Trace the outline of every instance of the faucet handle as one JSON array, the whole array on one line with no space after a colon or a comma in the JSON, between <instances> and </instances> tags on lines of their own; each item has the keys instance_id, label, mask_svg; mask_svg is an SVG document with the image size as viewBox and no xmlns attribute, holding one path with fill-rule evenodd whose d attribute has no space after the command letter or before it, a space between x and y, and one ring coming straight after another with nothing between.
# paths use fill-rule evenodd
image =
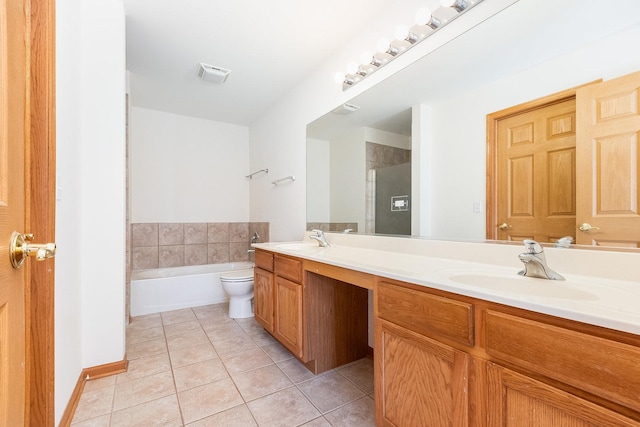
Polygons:
<instances>
[{"instance_id":1,"label":"faucet handle","mask_svg":"<svg viewBox=\"0 0 640 427\"><path fill-rule=\"evenodd\" d=\"M314 229L310 230L314 233L316 233L317 236L321 236L323 233L323 231L318 229Z\"/></svg>"},{"instance_id":2,"label":"faucet handle","mask_svg":"<svg viewBox=\"0 0 640 427\"><path fill-rule=\"evenodd\" d=\"M527 249L527 252L531 254L538 254L543 253L543 248L541 244L534 240L530 239L524 239L523 243Z\"/></svg>"}]
</instances>

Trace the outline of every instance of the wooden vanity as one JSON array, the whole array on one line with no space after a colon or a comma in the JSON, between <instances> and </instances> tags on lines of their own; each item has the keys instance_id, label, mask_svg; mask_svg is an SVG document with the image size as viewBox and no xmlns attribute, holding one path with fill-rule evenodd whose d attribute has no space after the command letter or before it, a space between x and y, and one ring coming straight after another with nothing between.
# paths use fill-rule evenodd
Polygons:
<instances>
[{"instance_id":1,"label":"wooden vanity","mask_svg":"<svg viewBox=\"0 0 640 427\"><path fill-rule=\"evenodd\" d=\"M255 319L315 374L367 356L370 352L367 342L368 289L374 292L374 352L376 424L384 426L640 426L640 336L508 306L263 249L256 249L255 288Z\"/></svg>"}]
</instances>

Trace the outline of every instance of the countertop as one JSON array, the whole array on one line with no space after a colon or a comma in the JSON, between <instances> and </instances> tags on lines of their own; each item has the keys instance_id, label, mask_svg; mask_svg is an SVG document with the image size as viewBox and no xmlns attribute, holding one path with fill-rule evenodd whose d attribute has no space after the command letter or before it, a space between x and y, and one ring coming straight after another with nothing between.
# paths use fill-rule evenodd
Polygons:
<instances>
[{"instance_id":1,"label":"countertop","mask_svg":"<svg viewBox=\"0 0 640 427\"><path fill-rule=\"evenodd\" d=\"M326 248L319 247L314 241L253 244L256 248L314 261L445 291L607 328L640 335L640 282L591 276L561 273L567 280L561 281L524 277L517 274L522 268L449 258L333 244Z\"/></svg>"}]
</instances>

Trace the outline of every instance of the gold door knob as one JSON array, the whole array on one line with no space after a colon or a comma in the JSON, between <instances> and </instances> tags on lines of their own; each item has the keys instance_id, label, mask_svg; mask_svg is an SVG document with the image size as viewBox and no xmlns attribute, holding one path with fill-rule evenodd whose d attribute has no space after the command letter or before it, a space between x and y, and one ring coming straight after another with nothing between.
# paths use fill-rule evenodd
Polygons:
<instances>
[{"instance_id":1,"label":"gold door knob","mask_svg":"<svg viewBox=\"0 0 640 427\"><path fill-rule=\"evenodd\" d=\"M599 227L591 226L591 225L587 223L584 223L579 226L579 230L585 232L589 232L592 230L597 230L601 229Z\"/></svg>"},{"instance_id":2,"label":"gold door knob","mask_svg":"<svg viewBox=\"0 0 640 427\"><path fill-rule=\"evenodd\" d=\"M10 251L10 257L13 268L17 269L21 267L27 257L34 257L39 261L54 257L56 252L56 247L55 243L46 243L42 244L30 243L34 239L34 234L22 234L14 231L12 234L9 251Z\"/></svg>"},{"instance_id":3,"label":"gold door knob","mask_svg":"<svg viewBox=\"0 0 640 427\"><path fill-rule=\"evenodd\" d=\"M510 225L506 223L503 223L497 227L502 231L506 231L506 230L511 228L511 225Z\"/></svg>"}]
</instances>

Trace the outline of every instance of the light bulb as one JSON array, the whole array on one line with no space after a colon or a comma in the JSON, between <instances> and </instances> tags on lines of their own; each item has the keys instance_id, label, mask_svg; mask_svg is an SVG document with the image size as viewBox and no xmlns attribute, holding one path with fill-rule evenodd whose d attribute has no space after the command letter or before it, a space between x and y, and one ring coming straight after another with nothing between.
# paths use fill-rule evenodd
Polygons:
<instances>
[{"instance_id":1,"label":"light bulb","mask_svg":"<svg viewBox=\"0 0 640 427\"><path fill-rule=\"evenodd\" d=\"M347 66L347 73L349 74L353 74L357 73L359 66L356 62L350 62Z\"/></svg>"},{"instance_id":2,"label":"light bulb","mask_svg":"<svg viewBox=\"0 0 640 427\"><path fill-rule=\"evenodd\" d=\"M364 51L360 56L360 62L363 64L367 65L371 63L373 59L373 54L369 51Z\"/></svg>"},{"instance_id":3,"label":"light bulb","mask_svg":"<svg viewBox=\"0 0 640 427\"><path fill-rule=\"evenodd\" d=\"M409 28L405 25L400 25L396 28L395 35L396 39L400 40L404 40L408 37L409 33Z\"/></svg>"},{"instance_id":4,"label":"light bulb","mask_svg":"<svg viewBox=\"0 0 640 427\"><path fill-rule=\"evenodd\" d=\"M385 53L389 50L390 46L390 42L389 40L385 38L380 38L376 46L377 50L380 52Z\"/></svg>"},{"instance_id":5,"label":"light bulb","mask_svg":"<svg viewBox=\"0 0 640 427\"><path fill-rule=\"evenodd\" d=\"M416 15L415 20L417 24L422 25L426 25L431 19L432 14L430 9L425 7L422 8L417 11Z\"/></svg>"},{"instance_id":6,"label":"light bulb","mask_svg":"<svg viewBox=\"0 0 640 427\"><path fill-rule=\"evenodd\" d=\"M340 84L344 82L345 80L345 73L341 72L336 72L334 76L334 79L336 83Z\"/></svg>"}]
</instances>

